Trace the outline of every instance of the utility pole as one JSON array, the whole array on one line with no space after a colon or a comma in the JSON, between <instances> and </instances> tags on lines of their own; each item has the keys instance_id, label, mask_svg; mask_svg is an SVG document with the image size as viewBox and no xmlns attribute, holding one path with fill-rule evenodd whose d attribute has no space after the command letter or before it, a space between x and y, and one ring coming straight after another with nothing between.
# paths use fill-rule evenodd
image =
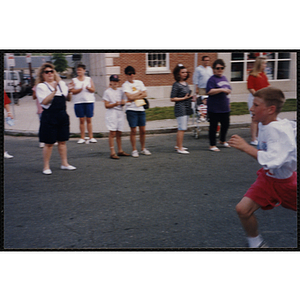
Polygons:
<instances>
[{"instance_id":1,"label":"utility pole","mask_svg":"<svg viewBox=\"0 0 300 300\"><path fill-rule=\"evenodd\" d=\"M31 59L31 53L27 53L26 58L26 60L29 66L30 81L30 85L32 89L34 85L33 80L32 74Z\"/></svg>"}]
</instances>

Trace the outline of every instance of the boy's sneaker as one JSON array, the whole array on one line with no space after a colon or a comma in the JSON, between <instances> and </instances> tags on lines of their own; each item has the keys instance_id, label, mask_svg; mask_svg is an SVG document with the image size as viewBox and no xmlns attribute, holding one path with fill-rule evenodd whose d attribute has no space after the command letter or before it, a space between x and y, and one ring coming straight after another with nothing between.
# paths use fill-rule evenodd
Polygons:
<instances>
[{"instance_id":1,"label":"boy's sneaker","mask_svg":"<svg viewBox=\"0 0 300 300\"><path fill-rule=\"evenodd\" d=\"M151 153L148 149L144 148L141 152L141 154L147 155L151 155Z\"/></svg>"},{"instance_id":2,"label":"boy's sneaker","mask_svg":"<svg viewBox=\"0 0 300 300\"><path fill-rule=\"evenodd\" d=\"M11 156L6 150L4 153L4 158L9 158L7 159L13 158L12 154Z\"/></svg>"},{"instance_id":3,"label":"boy's sneaker","mask_svg":"<svg viewBox=\"0 0 300 300\"><path fill-rule=\"evenodd\" d=\"M258 141L256 139L255 141L251 141L250 144L254 146L257 146L258 145Z\"/></svg>"},{"instance_id":4,"label":"boy's sneaker","mask_svg":"<svg viewBox=\"0 0 300 300\"><path fill-rule=\"evenodd\" d=\"M83 139L79 139L77 143L80 144L84 144L85 142L85 140Z\"/></svg>"},{"instance_id":5,"label":"boy's sneaker","mask_svg":"<svg viewBox=\"0 0 300 300\"><path fill-rule=\"evenodd\" d=\"M139 157L139 154L137 150L132 151L132 155L131 153L132 157L138 158L136 157Z\"/></svg>"},{"instance_id":6,"label":"boy's sneaker","mask_svg":"<svg viewBox=\"0 0 300 300\"><path fill-rule=\"evenodd\" d=\"M259 248L269 248L269 247L265 241L263 240L258 247Z\"/></svg>"}]
</instances>

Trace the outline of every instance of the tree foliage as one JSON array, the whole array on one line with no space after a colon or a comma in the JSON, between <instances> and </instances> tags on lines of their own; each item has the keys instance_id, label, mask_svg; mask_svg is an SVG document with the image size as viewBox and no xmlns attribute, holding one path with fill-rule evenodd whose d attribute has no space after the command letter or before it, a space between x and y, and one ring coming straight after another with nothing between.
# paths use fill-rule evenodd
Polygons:
<instances>
[{"instance_id":1,"label":"tree foliage","mask_svg":"<svg viewBox=\"0 0 300 300\"><path fill-rule=\"evenodd\" d=\"M65 71L68 67L68 63L66 59L66 55L62 53L55 53L52 55L53 63L57 72L61 72Z\"/></svg>"}]
</instances>

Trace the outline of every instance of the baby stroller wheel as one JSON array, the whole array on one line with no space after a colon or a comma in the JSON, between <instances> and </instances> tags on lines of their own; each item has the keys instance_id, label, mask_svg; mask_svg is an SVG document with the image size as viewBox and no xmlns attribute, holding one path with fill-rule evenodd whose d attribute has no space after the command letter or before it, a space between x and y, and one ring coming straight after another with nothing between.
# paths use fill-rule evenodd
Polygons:
<instances>
[{"instance_id":1,"label":"baby stroller wheel","mask_svg":"<svg viewBox=\"0 0 300 300\"><path fill-rule=\"evenodd\" d=\"M194 129L194 137L197 139L199 139L200 135L200 131L202 130L198 129Z\"/></svg>"}]
</instances>

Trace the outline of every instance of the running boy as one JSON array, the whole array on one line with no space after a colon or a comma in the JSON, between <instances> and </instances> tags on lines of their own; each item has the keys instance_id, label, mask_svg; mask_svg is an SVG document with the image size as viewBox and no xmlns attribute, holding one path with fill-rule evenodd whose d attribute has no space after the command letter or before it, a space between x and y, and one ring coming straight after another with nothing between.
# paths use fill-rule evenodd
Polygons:
<instances>
[{"instance_id":1,"label":"running boy","mask_svg":"<svg viewBox=\"0 0 300 300\"><path fill-rule=\"evenodd\" d=\"M123 107L125 103L123 96L122 90L118 87L119 83L119 79L118 75L110 75L110 87L104 92L103 99L105 104L106 112L106 120L105 118L106 125L109 131L110 158L115 159L119 159L119 156L131 156L122 150L121 137L123 129L124 121L124 116ZM117 156L114 147L114 139L116 137L118 152Z\"/></svg>"},{"instance_id":2,"label":"running boy","mask_svg":"<svg viewBox=\"0 0 300 300\"><path fill-rule=\"evenodd\" d=\"M272 87L267 87L257 91L254 95L253 105L250 110L252 114L253 121L259 122L259 132L257 149L248 144L246 141L237 135L233 135L228 143L233 147L245 152L257 160L262 167L257 173L258 176L256 182L251 186L242 199L237 205L236 209L248 239L249 247L254 248L266 248L266 244L258 232L258 224L254 212L258 209L268 210L280 205L288 209L297 210L297 186L296 127L295 122L286 119L282 120L277 117L282 108L285 101L283 92L279 89Z\"/></svg>"}]
</instances>

